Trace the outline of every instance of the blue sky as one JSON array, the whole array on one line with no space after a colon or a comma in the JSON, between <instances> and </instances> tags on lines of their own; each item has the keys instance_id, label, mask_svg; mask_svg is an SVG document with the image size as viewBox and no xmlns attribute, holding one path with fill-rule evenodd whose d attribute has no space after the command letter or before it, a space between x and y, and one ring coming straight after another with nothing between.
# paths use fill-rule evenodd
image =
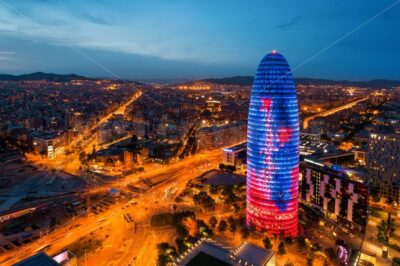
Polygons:
<instances>
[{"instance_id":1,"label":"blue sky","mask_svg":"<svg viewBox=\"0 0 400 266\"><path fill-rule=\"evenodd\" d=\"M253 75L258 63L264 54L274 49L284 54L293 68L382 10L396 1L392 0L240 0L158 0L108 1L28 0L20 1L0 0L0 73L18 74L39 71L59 73L74 73L91 76L110 76L112 75L74 50L78 50L123 78L146 79L158 78L169 79L184 79L241 75ZM296 70L293 76L339 79L364 80L377 78L400 79L400 3L345 39Z\"/></svg>"}]
</instances>

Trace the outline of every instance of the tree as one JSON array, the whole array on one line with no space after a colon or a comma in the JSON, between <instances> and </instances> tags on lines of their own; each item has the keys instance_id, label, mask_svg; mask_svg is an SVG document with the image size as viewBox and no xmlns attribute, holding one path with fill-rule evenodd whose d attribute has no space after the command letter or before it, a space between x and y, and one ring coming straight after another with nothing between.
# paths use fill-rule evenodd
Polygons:
<instances>
[{"instance_id":1,"label":"tree","mask_svg":"<svg viewBox=\"0 0 400 266\"><path fill-rule=\"evenodd\" d=\"M223 189L222 193L224 196L224 203L227 204L232 204L236 202L237 198L233 191L233 190L232 186L227 186Z\"/></svg>"},{"instance_id":2,"label":"tree","mask_svg":"<svg viewBox=\"0 0 400 266\"><path fill-rule=\"evenodd\" d=\"M325 253L329 259L334 260L338 257L337 256L335 250L332 248L327 248L326 250L325 248Z\"/></svg>"},{"instance_id":3,"label":"tree","mask_svg":"<svg viewBox=\"0 0 400 266\"><path fill-rule=\"evenodd\" d=\"M222 233L226 231L227 227L227 224L225 220L220 220L220 221L218 225L218 231Z\"/></svg>"},{"instance_id":4,"label":"tree","mask_svg":"<svg viewBox=\"0 0 400 266\"><path fill-rule=\"evenodd\" d=\"M167 265L169 261L168 260L168 256L167 256L163 254L159 254L157 260L157 266L163 266Z\"/></svg>"},{"instance_id":5,"label":"tree","mask_svg":"<svg viewBox=\"0 0 400 266\"><path fill-rule=\"evenodd\" d=\"M170 246L168 243L164 242L157 244L158 255L157 260L157 265L162 266L167 265L172 262L178 255L175 248Z\"/></svg>"},{"instance_id":6,"label":"tree","mask_svg":"<svg viewBox=\"0 0 400 266\"><path fill-rule=\"evenodd\" d=\"M237 215L240 211L241 210L239 205L235 202L232 206L233 206L234 210L234 211Z\"/></svg>"},{"instance_id":7,"label":"tree","mask_svg":"<svg viewBox=\"0 0 400 266\"><path fill-rule=\"evenodd\" d=\"M286 253L286 248L284 242L281 241L278 246L278 254L282 255Z\"/></svg>"},{"instance_id":8,"label":"tree","mask_svg":"<svg viewBox=\"0 0 400 266\"><path fill-rule=\"evenodd\" d=\"M215 228L215 226L216 226L218 222L216 217L215 216L211 216L209 220L209 225L210 223L211 228Z\"/></svg>"},{"instance_id":9,"label":"tree","mask_svg":"<svg viewBox=\"0 0 400 266\"><path fill-rule=\"evenodd\" d=\"M385 199L385 201L388 205L392 205L394 202L393 198L389 196Z\"/></svg>"},{"instance_id":10,"label":"tree","mask_svg":"<svg viewBox=\"0 0 400 266\"><path fill-rule=\"evenodd\" d=\"M209 210L214 210L215 208L215 200L206 193L207 192L202 191L194 195L193 196L193 200L196 205L199 205Z\"/></svg>"},{"instance_id":11,"label":"tree","mask_svg":"<svg viewBox=\"0 0 400 266\"><path fill-rule=\"evenodd\" d=\"M307 257L307 266L312 266L313 264L313 262L314 258L312 257Z\"/></svg>"},{"instance_id":12,"label":"tree","mask_svg":"<svg viewBox=\"0 0 400 266\"><path fill-rule=\"evenodd\" d=\"M187 249L187 247L184 242L183 239L178 237L177 239L176 237L175 243L176 241L176 245L178 249L179 253L182 253L186 251Z\"/></svg>"},{"instance_id":13,"label":"tree","mask_svg":"<svg viewBox=\"0 0 400 266\"><path fill-rule=\"evenodd\" d=\"M229 166L226 166L226 170L232 173L232 172L236 171L236 167L231 165L227 165Z\"/></svg>"},{"instance_id":14,"label":"tree","mask_svg":"<svg viewBox=\"0 0 400 266\"><path fill-rule=\"evenodd\" d=\"M79 159L81 162L82 164L86 159L86 153L85 152L81 152L79 155Z\"/></svg>"},{"instance_id":15,"label":"tree","mask_svg":"<svg viewBox=\"0 0 400 266\"><path fill-rule=\"evenodd\" d=\"M289 236L290 237L285 237L284 240L285 243L289 245L293 243L294 241L294 239L293 238Z\"/></svg>"},{"instance_id":16,"label":"tree","mask_svg":"<svg viewBox=\"0 0 400 266\"><path fill-rule=\"evenodd\" d=\"M229 231L231 232L235 232L236 230L236 223L235 219L231 216L228 217Z\"/></svg>"},{"instance_id":17,"label":"tree","mask_svg":"<svg viewBox=\"0 0 400 266\"><path fill-rule=\"evenodd\" d=\"M245 226L242 228L241 236L243 240L247 239L249 237L250 233L249 229Z\"/></svg>"},{"instance_id":18,"label":"tree","mask_svg":"<svg viewBox=\"0 0 400 266\"><path fill-rule=\"evenodd\" d=\"M160 252L165 252L165 249L166 251L169 247L169 244L165 242L160 242L162 243L158 243L157 246L157 250Z\"/></svg>"},{"instance_id":19,"label":"tree","mask_svg":"<svg viewBox=\"0 0 400 266\"><path fill-rule=\"evenodd\" d=\"M312 248L314 252L321 251L322 249L319 243L314 243L316 244L313 244Z\"/></svg>"},{"instance_id":20,"label":"tree","mask_svg":"<svg viewBox=\"0 0 400 266\"><path fill-rule=\"evenodd\" d=\"M371 188L370 195L372 198L372 200L376 203L380 202L380 197L377 191L372 189Z\"/></svg>"},{"instance_id":21,"label":"tree","mask_svg":"<svg viewBox=\"0 0 400 266\"><path fill-rule=\"evenodd\" d=\"M218 186L212 185L211 185L209 189L210 194L215 195L218 193Z\"/></svg>"},{"instance_id":22,"label":"tree","mask_svg":"<svg viewBox=\"0 0 400 266\"><path fill-rule=\"evenodd\" d=\"M263 243L265 248L269 250L270 248L271 250L273 246L269 237L267 237L263 239Z\"/></svg>"},{"instance_id":23,"label":"tree","mask_svg":"<svg viewBox=\"0 0 400 266\"><path fill-rule=\"evenodd\" d=\"M256 230L256 226L251 222L249 222L248 228L250 232L255 232Z\"/></svg>"},{"instance_id":24,"label":"tree","mask_svg":"<svg viewBox=\"0 0 400 266\"><path fill-rule=\"evenodd\" d=\"M306 248L306 242L304 236L299 236L297 239L298 247L302 250Z\"/></svg>"},{"instance_id":25,"label":"tree","mask_svg":"<svg viewBox=\"0 0 400 266\"><path fill-rule=\"evenodd\" d=\"M181 225L183 224L178 224L176 228L176 230L179 236L180 235L181 237L185 237L188 236L188 231L185 226Z\"/></svg>"},{"instance_id":26,"label":"tree","mask_svg":"<svg viewBox=\"0 0 400 266\"><path fill-rule=\"evenodd\" d=\"M198 230L198 237L208 237L213 236L213 231L207 226L203 220L196 220L196 222Z\"/></svg>"},{"instance_id":27,"label":"tree","mask_svg":"<svg viewBox=\"0 0 400 266\"><path fill-rule=\"evenodd\" d=\"M70 149L66 149L64 152L65 155L68 156L72 154L72 151Z\"/></svg>"},{"instance_id":28,"label":"tree","mask_svg":"<svg viewBox=\"0 0 400 266\"><path fill-rule=\"evenodd\" d=\"M393 266L400 266L400 258L398 257L394 257L393 260Z\"/></svg>"}]
</instances>

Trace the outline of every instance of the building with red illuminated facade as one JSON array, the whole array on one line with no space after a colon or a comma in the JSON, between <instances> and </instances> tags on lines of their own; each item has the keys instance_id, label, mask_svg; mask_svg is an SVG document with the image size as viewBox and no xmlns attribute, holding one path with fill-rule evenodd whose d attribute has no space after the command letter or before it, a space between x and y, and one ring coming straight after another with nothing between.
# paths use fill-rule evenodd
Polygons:
<instances>
[{"instance_id":1,"label":"building with red illuminated facade","mask_svg":"<svg viewBox=\"0 0 400 266\"><path fill-rule=\"evenodd\" d=\"M248 226L253 226L259 230L265 230L270 234L289 236L298 236L298 188L299 166L299 112L295 86L288 63L282 55L274 51L262 59L257 70L251 94L248 117L247 168L247 206L246 221Z\"/></svg>"}]
</instances>

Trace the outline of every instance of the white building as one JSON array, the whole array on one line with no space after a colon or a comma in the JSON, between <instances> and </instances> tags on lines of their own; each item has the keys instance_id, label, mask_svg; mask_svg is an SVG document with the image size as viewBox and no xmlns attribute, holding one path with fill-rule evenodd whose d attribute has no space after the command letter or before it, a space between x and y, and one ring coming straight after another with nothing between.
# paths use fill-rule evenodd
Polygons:
<instances>
[{"instance_id":1,"label":"white building","mask_svg":"<svg viewBox=\"0 0 400 266\"><path fill-rule=\"evenodd\" d=\"M232 166L236 166L238 162L238 159L241 159L246 158L247 148L247 142L244 142L239 144L228 148L224 148L223 151L223 159L222 163L226 165Z\"/></svg>"},{"instance_id":2,"label":"white building","mask_svg":"<svg viewBox=\"0 0 400 266\"><path fill-rule=\"evenodd\" d=\"M32 141L34 149L36 152L45 154L46 155L50 158L54 158L56 155L61 153L64 149L67 144L67 138L68 140L67 133L65 132L45 132L37 131L32 134Z\"/></svg>"}]
</instances>

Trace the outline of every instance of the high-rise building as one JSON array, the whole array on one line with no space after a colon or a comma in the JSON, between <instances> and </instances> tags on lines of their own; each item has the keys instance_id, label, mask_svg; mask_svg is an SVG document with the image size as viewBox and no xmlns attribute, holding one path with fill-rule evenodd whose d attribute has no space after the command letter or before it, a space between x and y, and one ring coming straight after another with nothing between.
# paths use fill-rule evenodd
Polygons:
<instances>
[{"instance_id":1,"label":"high-rise building","mask_svg":"<svg viewBox=\"0 0 400 266\"><path fill-rule=\"evenodd\" d=\"M344 168L336 165L327 166L312 160L306 159L300 165L301 178L300 185L300 199L306 204L321 211L321 212L331 219L346 227L355 229L364 232L367 224L368 210L368 184L362 179L355 174Z\"/></svg>"},{"instance_id":2,"label":"high-rise building","mask_svg":"<svg viewBox=\"0 0 400 266\"><path fill-rule=\"evenodd\" d=\"M272 234L288 236L296 236L298 232L298 188L299 166L299 113L295 86L288 63L282 55L274 51L262 59L257 70L251 94L248 118L247 172L247 214L246 221L248 225L254 226L258 229L263 229Z\"/></svg>"},{"instance_id":3,"label":"high-rise building","mask_svg":"<svg viewBox=\"0 0 400 266\"><path fill-rule=\"evenodd\" d=\"M372 133L370 136L366 163L368 171L371 177L371 193L383 197L391 198L393 200L398 203L400 202L400 170L399 172L400 159L399 155L400 151L400 134L390 133Z\"/></svg>"}]
</instances>

